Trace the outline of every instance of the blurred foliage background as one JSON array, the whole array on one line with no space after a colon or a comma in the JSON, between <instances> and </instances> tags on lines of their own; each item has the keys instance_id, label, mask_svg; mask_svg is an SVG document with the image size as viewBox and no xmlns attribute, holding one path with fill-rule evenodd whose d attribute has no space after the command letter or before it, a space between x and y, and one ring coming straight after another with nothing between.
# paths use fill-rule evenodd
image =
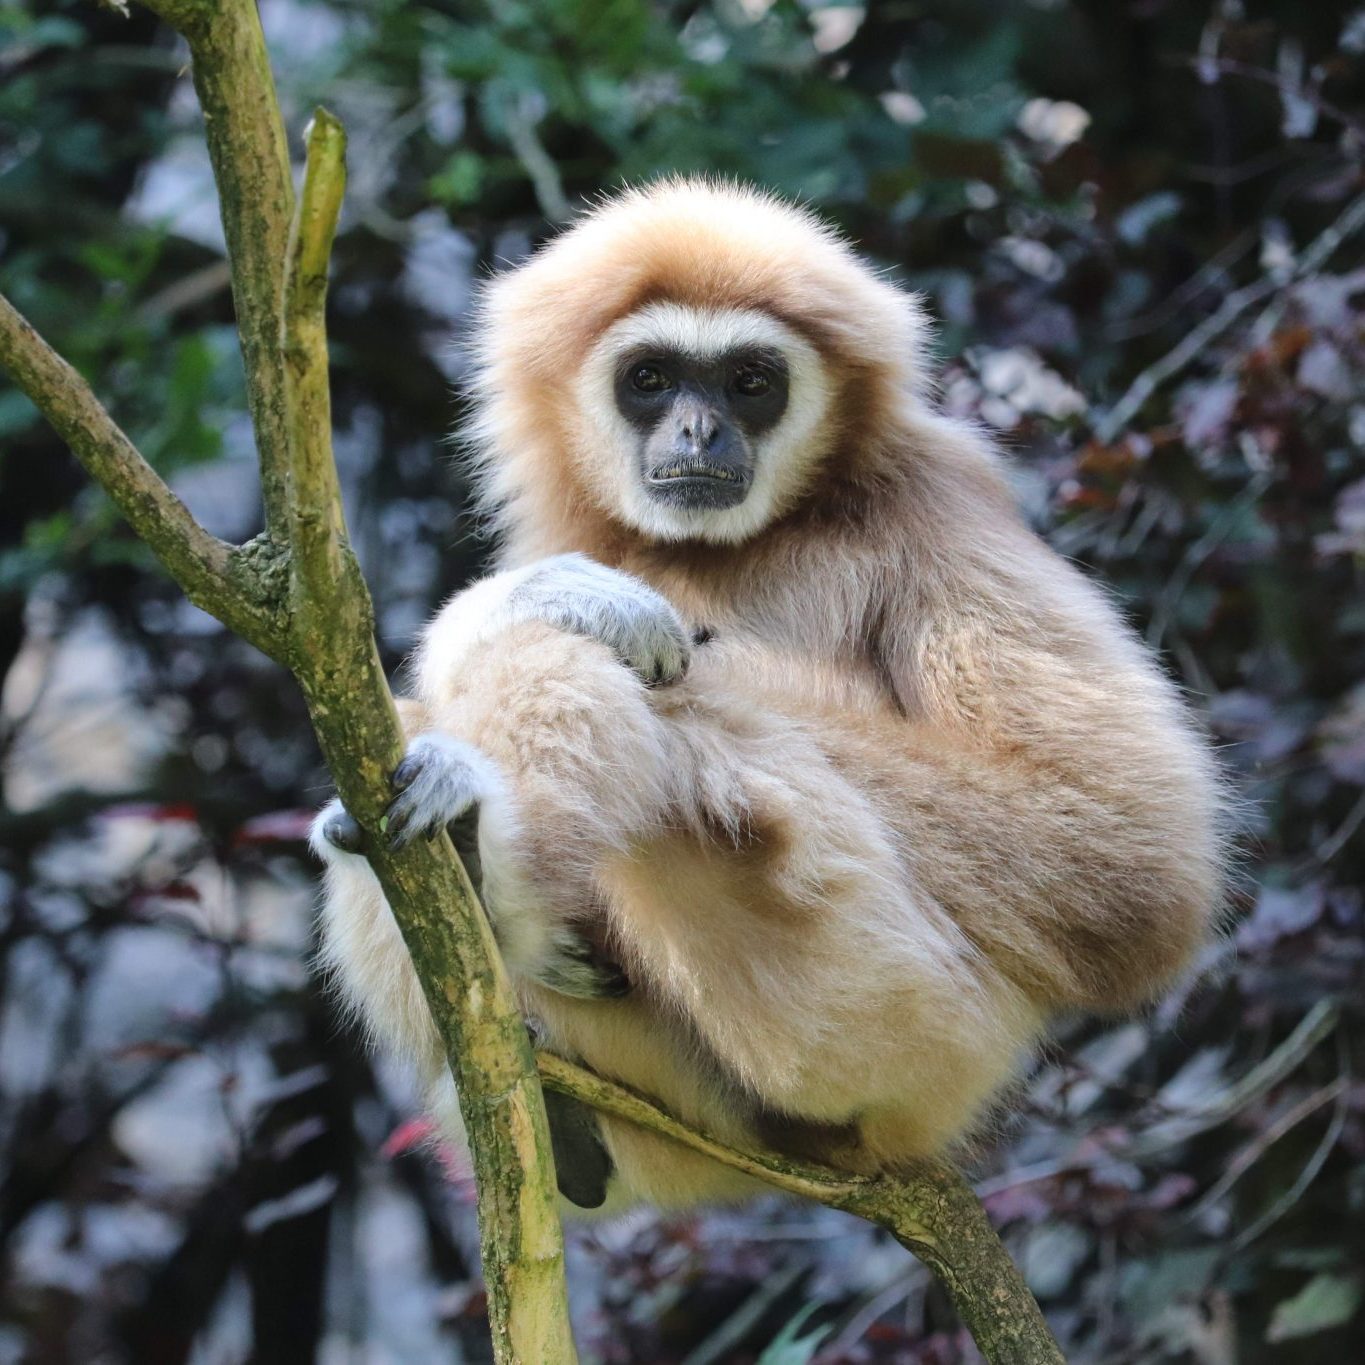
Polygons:
<instances>
[{"instance_id":1,"label":"blurred foliage background","mask_svg":"<svg viewBox=\"0 0 1365 1365\"><path fill-rule=\"evenodd\" d=\"M1230 932L1178 996L1139 1022L1068 1025L1007 1118L966 1159L1073 1361L1223 1364L1360 1360L1365 1343L1365 1116L1361 877L1365 869L1365 337L1365 9L1323 0L873 0L866 7L779 0L262 0L294 149L311 103L324 100L349 125L352 177L331 296L337 442L352 525L377 601L383 648L396 667L426 614L485 559L448 446L471 285L500 262L514 261L600 189L672 169L738 175L808 201L926 299L939 321L944 403L991 425L1015 457L1020 499L1055 545L1109 583L1207 716L1246 803ZM369 1058L322 993L310 961L312 876L301 835L328 786L291 683L179 598L18 393L0 388L0 1362L486 1361L471 1200L457 1156L428 1147L403 1070ZM129 433L216 533L242 539L259 514L220 232L183 46L142 10L126 18L83 0L0 0L0 286L88 377ZM570 1232L572 1290L586 1359L605 1362L959 1362L975 1358L923 1270L868 1228L833 1213L774 1202L691 1218L634 1217Z\"/></svg>"}]
</instances>

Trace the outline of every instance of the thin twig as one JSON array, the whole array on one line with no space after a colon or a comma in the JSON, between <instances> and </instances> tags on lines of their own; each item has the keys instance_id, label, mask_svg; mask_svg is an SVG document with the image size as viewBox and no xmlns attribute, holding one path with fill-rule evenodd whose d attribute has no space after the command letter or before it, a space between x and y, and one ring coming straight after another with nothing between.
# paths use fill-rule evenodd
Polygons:
<instances>
[{"instance_id":1,"label":"thin twig","mask_svg":"<svg viewBox=\"0 0 1365 1365\"><path fill-rule=\"evenodd\" d=\"M1336 830L1313 849L1308 861L1312 865L1325 868L1346 845L1365 821L1365 791L1362 791Z\"/></svg>"},{"instance_id":2,"label":"thin twig","mask_svg":"<svg viewBox=\"0 0 1365 1365\"><path fill-rule=\"evenodd\" d=\"M1139 1160L1171 1147L1222 1123L1294 1071L1322 1040L1335 1030L1340 1015L1336 1005L1330 1001L1319 1001L1274 1051L1237 1081L1219 1092L1204 1104L1176 1115L1150 1128L1116 1153L1127 1159Z\"/></svg>"},{"instance_id":3,"label":"thin twig","mask_svg":"<svg viewBox=\"0 0 1365 1365\"><path fill-rule=\"evenodd\" d=\"M1200 55L1195 57L1173 57L1172 62L1195 70L1199 74L1209 71L1246 78L1273 88L1284 98L1301 100L1312 107L1317 113L1336 122L1354 134L1361 142L1365 144L1365 124L1344 109L1322 97L1319 91L1304 85L1293 85L1278 73L1230 58Z\"/></svg>"},{"instance_id":4,"label":"thin twig","mask_svg":"<svg viewBox=\"0 0 1365 1365\"><path fill-rule=\"evenodd\" d=\"M331 447L331 414L325 314L329 262L346 182L345 160L346 136L340 123L326 110L318 108L306 131L307 155L304 183L290 231L280 336L287 416L291 569L298 594L326 601L343 585L344 520L339 484Z\"/></svg>"},{"instance_id":5,"label":"thin twig","mask_svg":"<svg viewBox=\"0 0 1365 1365\"><path fill-rule=\"evenodd\" d=\"M230 286L232 276L227 260L215 260L207 265L192 271L177 279L139 306L138 317L149 320L163 320L200 303Z\"/></svg>"},{"instance_id":6,"label":"thin twig","mask_svg":"<svg viewBox=\"0 0 1365 1365\"><path fill-rule=\"evenodd\" d=\"M1239 1150L1227 1164L1221 1176L1180 1218L1181 1224L1195 1219L1227 1194L1237 1182L1258 1162L1268 1149L1325 1105L1337 1100L1348 1083L1348 1078L1340 1075L1335 1081L1313 1092L1292 1106Z\"/></svg>"},{"instance_id":7,"label":"thin twig","mask_svg":"<svg viewBox=\"0 0 1365 1365\"><path fill-rule=\"evenodd\" d=\"M1173 289L1158 303L1145 312L1105 328L1106 339L1115 343L1133 340L1163 326L1191 301L1226 277L1230 269L1249 251L1256 241L1256 230L1249 228L1239 233L1199 267L1196 271Z\"/></svg>"},{"instance_id":8,"label":"thin twig","mask_svg":"<svg viewBox=\"0 0 1365 1365\"><path fill-rule=\"evenodd\" d=\"M283 545L287 530L285 400L277 351L287 237L294 205L288 146L255 0L144 0L148 7L182 33L189 43L194 86L204 115L206 139L215 178L232 276L233 301L244 364L248 401L259 458L267 535Z\"/></svg>"},{"instance_id":9,"label":"thin twig","mask_svg":"<svg viewBox=\"0 0 1365 1365\"><path fill-rule=\"evenodd\" d=\"M834 1359L838 1359L861 1341L864 1335L883 1317L917 1291L922 1292L929 1279L922 1267L913 1264L907 1271L898 1275L893 1281L871 1295L857 1308L835 1335L823 1344L823 1351Z\"/></svg>"},{"instance_id":10,"label":"thin twig","mask_svg":"<svg viewBox=\"0 0 1365 1365\"><path fill-rule=\"evenodd\" d=\"M1365 194L1351 201L1334 222L1321 232L1300 257L1287 277L1264 277L1229 294L1217 310L1187 334L1177 346L1138 375L1123 395L1095 427L1096 438L1105 445L1115 440L1160 386L1195 360L1247 310L1296 281L1319 270L1344 241L1365 225Z\"/></svg>"},{"instance_id":11,"label":"thin twig","mask_svg":"<svg viewBox=\"0 0 1365 1365\"><path fill-rule=\"evenodd\" d=\"M1146 636L1147 642L1154 650L1160 650L1167 630L1178 606L1195 573L1218 547L1235 529L1241 518L1255 507L1273 479L1268 472L1261 471L1256 473L1237 497L1221 509L1208 529L1186 548L1177 567L1164 586L1155 604Z\"/></svg>"},{"instance_id":12,"label":"thin twig","mask_svg":"<svg viewBox=\"0 0 1365 1365\"><path fill-rule=\"evenodd\" d=\"M572 210L564 190L558 167L546 150L537 133L528 97L523 94L509 97L504 103L503 116L508 139L531 180L541 211L551 223L564 223L571 217Z\"/></svg>"},{"instance_id":13,"label":"thin twig","mask_svg":"<svg viewBox=\"0 0 1365 1365\"><path fill-rule=\"evenodd\" d=\"M819 1164L792 1159L774 1150L757 1147L735 1149L681 1123L644 1096L552 1054L542 1052L536 1057L542 1083L552 1090L569 1095L609 1115L626 1120L672 1140L700 1154L788 1193L833 1205L839 1196L876 1183L873 1178L855 1175Z\"/></svg>"},{"instance_id":14,"label":"thin twig","mask_svg":"<svg viewBox=\"0 0 1365 1365\"><path fill-rule=\"evenodd\" d=\"M1294 1072L1320 1042L1335 1030L1339 1015L1334 1003L1319 1002L1273 1052L1237 1080L1199 1105L1171 1115L1125 1141L1105 1144L1102 1154L1043 1161L1009 1171L977 1185L977 1194L984 1200L1019 1186L1063 1176L1084 1174L1114 1160L1147 1161L1228 1120Z\"/></svg>"},{"instance_id":15,"label":"thin twig","mask_svg":"<svg viewBox=\"0 0 1365 1365\"><path fill-rule=\"evenodd\" d=\"M1324 1135L1292 1184L1281 1193L1263 1213L1237 1235L1228 1250L1234 1254L1242 1250L1297 1205L1320 1171L1339 1140L1349 1112L1347 1097L1349 1087L1343 1084L1338 1092L1332 1118Z\"/></svg>"},{"instance_id":16,"label":"thin twig","mask_svg":"<svg viewBox=\"0 0 1365 1365\"><path fill-rule=\"evenodd\" d=\"M1262 278L1229 294L1216 311L1188 333L1181 342L1159 360L1140 373L1115 405L1096 425L1096 438L1104 445L1114 441L1160 386L1202 354L1211 343L1232 325L1241 314L1280 288L1278 280Z\"/></svg>"},{"instance_id":17,"label":"thin twig","mask_svg":"<svg viewBox=\"0 0 1365 1365\"><path fill-rule=\"evenodd\" d=\"M773 1272L760 1282L739 1307L684 1357L680 1365L711 1365L729 1359L744 1339L782 1295L794 1286L809 1267L802 1261L798 1260Z\"/></svg>"}]
</instances>

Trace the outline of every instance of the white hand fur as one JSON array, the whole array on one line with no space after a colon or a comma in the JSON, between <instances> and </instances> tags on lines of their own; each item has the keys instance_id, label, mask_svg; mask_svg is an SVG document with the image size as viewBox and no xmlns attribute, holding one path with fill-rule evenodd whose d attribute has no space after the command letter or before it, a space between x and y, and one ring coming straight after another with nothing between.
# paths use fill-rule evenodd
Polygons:
<instances>
[{"instance_id":1,"label":"white hand fur","mask_svg":"<svg viewBox=\"0 0 1365 1365\"><path fill-rule=\"evenodd\" d=\"M418 671L429 676L453 676L473 649L515 625L533 620L602 642L649 686L667 685L686 672L690 656L689 637L681 617L669 601L640 579L574 553L550 557L485 578L451 600L428 628L417 662Z\"/></svg>"}]
</instances>

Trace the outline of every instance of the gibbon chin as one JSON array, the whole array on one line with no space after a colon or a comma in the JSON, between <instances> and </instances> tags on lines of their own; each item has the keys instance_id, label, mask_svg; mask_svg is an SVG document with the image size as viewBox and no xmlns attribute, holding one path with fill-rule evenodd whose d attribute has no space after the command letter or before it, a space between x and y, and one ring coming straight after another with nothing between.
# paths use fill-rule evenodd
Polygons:
<instances>
[{"instance_id":1,"label":"gibbon chin","mask_svg":"<svg viewBox=\"0 0 1365 1365\"><path fill-rule=\"evenodd\" d=\"M756 1139L867 1172L940 1150L974 1129L1059 1012L1127 1010L1154 999L1205 943L1221 897L1222 799L1211 752L1168 681L1104 594L1022 524L992 448L976 430L937 411L927 390L923 310L809 214L748 188L672 180L617 196L486 288L476 323L474 417L466 437L486 510L501 533L499 570L450 600L423 633L404 719L411 736L387 830L398 843L451 827L468 847L502 951L542 1046L651 1096L683 1120L734 1144ZM456 1099L415 975L350 818L334 803L317 818L313 844L327 864L323 952L342 994L379 1040L413 1054L430 1084L433 1109L458 1132ZM748 1179L620 1121L592 1117L552 1103L561 1189L579 1206L680 1205L755 1192Z\"/></svg>"}]
</instances>

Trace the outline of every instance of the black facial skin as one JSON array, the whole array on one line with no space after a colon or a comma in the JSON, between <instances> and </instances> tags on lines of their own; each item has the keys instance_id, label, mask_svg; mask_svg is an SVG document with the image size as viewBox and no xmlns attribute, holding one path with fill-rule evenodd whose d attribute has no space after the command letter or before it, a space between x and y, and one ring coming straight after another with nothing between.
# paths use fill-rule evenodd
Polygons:
<instances>
[{"instance_id":1,"label":"black facial skin","mask_svg":"<svg viewBox=\"0 0 1365 1365\"><path fill-rule=\"evenodd\" d=\"M615 388L617 406L637 434L642 482L652 497L671 506L690 509L718 509L736 506L746 498L754 478L754 443L781 419L789 400L789 373L781 354L769 348L747 348L703 360L671 350L640 350L624 358L618 370Z\"/></svg>"}]
</instances>

